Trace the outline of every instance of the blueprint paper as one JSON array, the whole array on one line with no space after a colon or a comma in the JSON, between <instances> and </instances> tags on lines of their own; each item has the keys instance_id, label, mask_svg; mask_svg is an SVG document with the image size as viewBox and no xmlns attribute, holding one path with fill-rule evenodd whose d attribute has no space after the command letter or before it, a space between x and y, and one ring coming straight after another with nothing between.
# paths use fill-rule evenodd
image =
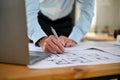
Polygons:
<instances>
[{"instance_id":1,"label":"blueprint paper","mask_svg":"<svg viewBox=\"0 0 120 80\"><path fill-rule=\"evenodd\" d=\"M115 45L112 45L106 48L104 47L93 45L80 44L74 47L66 48L65 47L65 52L62 54L53 54L47 58L32 65L28 65L29 68L32 69L41 69L52 68L65 67L72 66L87 65L94 65L103 64L116 63L120 63L120 49L119 51L120 47L119 49L118 46L117 46L113 48L111 47ZM29 44L29 50L32 51L42 51L42 49L34 46L33 44Z\"/></svg>"}]
</instances>

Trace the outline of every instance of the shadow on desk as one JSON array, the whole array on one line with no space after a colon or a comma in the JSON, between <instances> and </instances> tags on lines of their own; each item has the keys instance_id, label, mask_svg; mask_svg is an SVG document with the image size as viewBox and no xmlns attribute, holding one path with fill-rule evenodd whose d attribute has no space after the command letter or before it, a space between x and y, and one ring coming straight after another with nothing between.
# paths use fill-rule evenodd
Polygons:
<instances>
[{"instance_id":1,"label":"shadow on desk","mask_svg":"<svg viewBox=\"0 0 120 80\"><path fill-rule=\"evenodd\" d=\"M109 76L97 77L93 78L83 79L81 80L120 80L120 75L111 75Z\"/></svg>"}]
</instances>

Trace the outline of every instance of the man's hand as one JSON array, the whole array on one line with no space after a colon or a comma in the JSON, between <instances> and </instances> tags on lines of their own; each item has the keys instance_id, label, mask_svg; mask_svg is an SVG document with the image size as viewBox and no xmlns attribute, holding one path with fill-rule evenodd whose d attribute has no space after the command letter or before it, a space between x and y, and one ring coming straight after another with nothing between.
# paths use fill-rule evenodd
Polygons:
<instances>
[{"instance_id":1,"label":"man's hand","mask_svg":"<svg viewBox=\"0 0 120 80\"><path fill-rule=\"evenodd\" d=\"M60 36L59 39L61 43L62 43L64 47L71 47L76 45L76 42L70 39L65 36Z\"/></svg>"},{"instance_id":2,"label":"man's hand","mask_svg":"<svg viewBox=\"0 0 120 80\"><path fill-rule=\"evenodd\" d=\"M64 47L62 43L57 39L56 39L54 35L52 35L48 37L43 37L38 43L42 48L45 52L58 53L63 53L64 51Z\"/></svg>"}]
</instances>

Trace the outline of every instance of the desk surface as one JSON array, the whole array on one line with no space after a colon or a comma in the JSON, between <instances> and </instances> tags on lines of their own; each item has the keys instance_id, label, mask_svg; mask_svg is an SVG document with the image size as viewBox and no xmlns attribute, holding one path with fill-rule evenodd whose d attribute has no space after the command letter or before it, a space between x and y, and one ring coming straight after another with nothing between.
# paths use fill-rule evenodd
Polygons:
<instances>
[{"instance_id":1,"label":"desk surface","mask_svg":"<svg viewBox=\"0 0 120 80\"><path fill-rule=\"evenodd\" d=\"M120 74L120 63L116 63L114 64L109 64L99 65L83 66L68 67L62 68L47 69L31 70L29 69L25 66L18 65L6 64L0 64L0 80L65 80L80 79L91 78L96 77L107 76L112 75L116 75Z\"/></svg>"}]
</instances>

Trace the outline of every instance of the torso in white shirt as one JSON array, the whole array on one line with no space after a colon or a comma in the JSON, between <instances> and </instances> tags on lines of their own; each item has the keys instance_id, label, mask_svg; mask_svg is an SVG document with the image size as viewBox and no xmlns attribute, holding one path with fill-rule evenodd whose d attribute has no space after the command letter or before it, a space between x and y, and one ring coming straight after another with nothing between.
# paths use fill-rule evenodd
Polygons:
<instances>
[{"instance_id":1,"label":"torso in white shirt","mask_svg":"<svg viewBox=\"0 0 120 80\"><path fill-rule=\"evenodd\" d=\"M61 18L67 15L72 11L74 0L39 0L40 4L40 9L43 14L49 18L49 19L54 20Z\"/></svg>"}]
</instances>

